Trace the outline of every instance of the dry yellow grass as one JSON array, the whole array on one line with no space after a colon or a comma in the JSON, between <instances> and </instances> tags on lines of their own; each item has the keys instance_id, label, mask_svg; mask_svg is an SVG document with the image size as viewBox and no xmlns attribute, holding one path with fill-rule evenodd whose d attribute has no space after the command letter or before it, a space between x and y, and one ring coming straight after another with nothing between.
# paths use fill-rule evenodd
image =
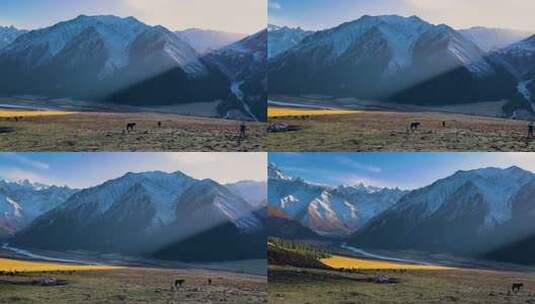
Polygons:
<instances>
[{"instance_id":1,"label":"dry yellow grass","mask_svg":"<svg viewBox=\"0 0 535 304\"><path fill-rule=\"evenodd\" d=\"M368 269L373 269L392 270L396 269L415 270L440 270L453 269L448 267L428 265L422 265L403 263L385 261L375 260L370 260L362 259L340 256L335 255L328 258L321 259L321 262L331 267L336 269L345 268L351 268L363 270Z\"/></svg>"},{"instance_id":2,"label":"dry yellow grass","mask_svg":"<svg viewBox=\"0 0 535 304\"><path fill-rule=\"evenodd\" d=\"M16 117L20 116L27 117L51 116L64 115L74 114L75 112L62 111L46 110L41 111L31 110L12 110L0 109L0 118Z\"/></svg>"},{"instance_id":3,"label":"dry yellow grass","mask_svg":"<svg viewBox=\"0 0 535 304\"><path fill-rule=\"evenodd\" d=\"M0 271L32 272L51 271L67 271L98 270L105 270L118 269L121 267L108 266L86 265L77 265L54 263L42 262L38 262L18 260L12 259L0 258Z\"/></svg>"},{"instance_id":4,"label":"dry yellow grass","mask_svg":"<svg viewBox=\"0 0 535 304\"><path fill-rule=\"evenodd\" d=\"M319 109L294 108L286 107L274 107L270 106L268 109L268 117L272 118L277 117L305 116L316 116L331 115L354 114L359 111L343 110Z\"/></svg>"}]
</instances>

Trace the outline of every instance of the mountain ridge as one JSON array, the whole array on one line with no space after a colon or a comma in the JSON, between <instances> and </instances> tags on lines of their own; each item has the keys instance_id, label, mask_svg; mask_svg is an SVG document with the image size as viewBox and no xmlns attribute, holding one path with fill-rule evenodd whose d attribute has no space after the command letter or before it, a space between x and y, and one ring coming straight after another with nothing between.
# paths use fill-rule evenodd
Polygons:
<instances>
[{"instance_id":1,"label":"mountain ridge","mask_svg":"<svg viewBox=\"0 0 535 304\"><path fill-rule=\"evenodd\" d=\"M152 257L164 257L188 261L195 259L188 253L177 249L178 244L190 244L192 250L198 253L208 244L203 241L203 235L210 239L224 234L225 236L251 240L253 235L261 235L265 230L263 221L257 215L256 208L262 208L257 204L250 203L228 188L210 179L197 180L179 171L170 173L159 171L129 173L95 186L81 190L72 196L62 205L49 211L38 217L26 228L18 232L9 240L10 244L27 248L57 250L86 250L100 252L109 252ZM224 258L244 257L233 248L225 248ZM248 253L256 257L260 254L257 247L250 248ZM213 256L198 256L198 260L210 260ZM178 250L174 255L170 247Z\"/></svg>"}]
</instances>

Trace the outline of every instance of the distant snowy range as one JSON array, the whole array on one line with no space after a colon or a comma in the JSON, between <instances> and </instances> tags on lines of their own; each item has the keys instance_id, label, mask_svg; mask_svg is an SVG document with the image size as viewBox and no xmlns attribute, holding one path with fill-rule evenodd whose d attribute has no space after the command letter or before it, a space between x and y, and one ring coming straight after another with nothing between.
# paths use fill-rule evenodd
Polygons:
<instances>
[{"instance_id":1,"label":"distant snowy range","mask_svg":"<svg viewBox=\"0 0 535 304\"><path fill-rule=\"evenodd\" d=\"M75 189L39 184L28 181L13 182L0 180L0 242L10 247L28 250L65 252L70 251L85 251L103 254L110 253L128 256L187 262L211 262L266 258L266 198L267 186L265 182L246 181L223 185L209 179L198 180L180 172L168 173L156 171L139 173L128 173L123 176L86 189Z\"/></svg>"},{"instance_id":2,"label":"distant snowy range","mask_svg":"<svg viewBox=\"0 0 535 304\"><path fill-rule=\"evenodd\" d=\"M370 99L395 103L428 106L457 105L504 101L503 111L500 116L513 117L535 117L535 32L530 32L508 29L477 27L466 29L455 29L445 24L432 24L416 16L404 17L395 15L365 16L329 29L313 31L274 25L268 25L268 74L270 95L293 95L328 96L344 98Z\"/></svg>"},{"instance_id":3,"label":"distant snowy range","mask_svg":"<svg viewBox=\"0 0 535 304\"><path fill-rule=\"evenodd\" d=\"M459 171L450 176L438 180L427 186L409 191L395 188L383 188L364 185L342 185L335 187L314 184L297 177L289 176L274 164L269 165L268 195L269 235L290 239L329 239L346 245L370 250L415 251L529 264L535 263L535 225L533 218L535 211L535 174L517 167L503 168L484 168L466 171Z\"/></svg>"},{"instance_id":4,"label":"distant snowy range","mask_svg":"<svg viewBox=\"0 0 535 304\"><path fill-rule=\"evenodd\" d=\"M68 99L103 102L111 104L149 107L204 103L212 103L218 116L227 118L265 120L267 91L266 82L267 56L267 30L250 35L198 29L191 29L175 32L159 25L150 26L132 17L122 18L110 15L100 16L90 16L80 15L74 19L61 22L49 27L29 31L8 27L0 27L0 96L18 96Z\"/></svg>"}]
</instances>

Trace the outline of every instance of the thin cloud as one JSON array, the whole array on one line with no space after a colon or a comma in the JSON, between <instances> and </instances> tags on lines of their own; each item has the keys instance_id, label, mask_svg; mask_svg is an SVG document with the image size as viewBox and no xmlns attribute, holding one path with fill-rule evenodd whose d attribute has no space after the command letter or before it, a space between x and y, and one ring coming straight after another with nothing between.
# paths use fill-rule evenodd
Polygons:
<instances>
[{"instance_id":1,"label":"thin cloud","mask_svg":"<svg viewBox=\"0 0 535 304\"><path fill-rule=\"evenodd\" d=\"M62 184L49 178L49 177L36 173L32 171L16 168L6 167L0 167L1 172L0 176L10 181L15 182L27 180L34 183L38 183L46 185L54 185L61 186Z\"/></svg>"},{"instance_id":2,"label":"thin cloud","mask_svg":"<svg viewBox=\"0 0 535 304\"><path fill-rule=\"evenodd\" d=\"M269 1L268 6L269 9L278 10L282 9L282 5L280 3L273 1Z\"/></svg>"},{"instance_id":3,"label":"thin cloud","mask_svg":"<svg viewBox=\"0 0 535 304\"><path fill-rule=\"evenodd\" d=\"M378 173L382 172L382 168L368 164L356 161L350 158L341 156L343 157L338 157L336 160L339 164L347 166L354 169L362 170L374 173Z\"/></svg>"},{"instance_id":4,"label":"thin cloud","mask_svg":"<svg viewBox=\"0 0 535 304\"><path fill-rule=\"evenodd\" d=\"M4 153L4 156L20 164L31 167L36 169L45 170L50 168L50 164L41 161L33 160L25 156L23 155L25 154L17 153L10 152L8 153Z\"/></svg>"}]
</instances>

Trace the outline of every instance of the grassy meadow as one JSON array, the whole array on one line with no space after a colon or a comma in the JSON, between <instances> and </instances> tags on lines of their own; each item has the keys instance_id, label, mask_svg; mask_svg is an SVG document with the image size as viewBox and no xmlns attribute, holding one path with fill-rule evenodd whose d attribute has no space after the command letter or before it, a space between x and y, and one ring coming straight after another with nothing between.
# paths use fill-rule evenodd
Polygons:
<instances>
[{"instance_id":1,"label":"grassy meadow","mask_svg":"<svg viewBox=\"0 0 535 304\"><path fill-rule=\"evenodd\" d=\"M513 303L535 303L535 272L501 271L486 269L447 267L436 265L396 262L331 254L326 254L326 251L299 242L273 239L268 244L268 257L269 261L268 276L269 286L268 299L269 303L282 304L318 304L322 303L337 304L354 304L419 303L488 303L492 304ZM512 283L523 283L524 287L519 292L511 292Z\"/></svg>"},{"instance_id":2,"label":"grassy meadow","mask_svg":"<svg viewBox=\"0 0 535 304\"><path fill-rule=\"evenodd\" d=\"M266 303L267 293L267 284L265 276L196 269L167 269L136 267L124 267L90 266L21 261L4 258L0 260L0 269L8 271L18 271L13 275L0 273L0 304L45 304L49 303L60 304L85 303L155 303L159 304L180 303ZM31 283L42 278L53 278L65 284L56 286L43 286ZM177 289L173 288L176 279L184 280L183 286Z\"/></svg>"},{"instance_id":3,"label":"grassy meadow","mask_svg":"<svg viewBox=\"0 0 535 304\"><path fill-rule=\"evenodd\" d=\"M268 133L266 141L266 148L273 151L427 151L535 151L535 138L527 139L528 121L436 112L354 111L343 111L339 113L329 110L285 109L287 108L270 107L269 124L283 124L300 127L297 131L287 132ZM421 127L412 132L409 127L412 122L420 122Z\"/></svg>"},{"instance_id":4,"label":"grassy meadow","mask_svg":"<svg viewBox=\"0 0 535 304\"><path fill-rule=\"evenodd\" d=\"M22 120L15 121L12 117L13 111L5 112L8 117L0 117L0 151L208 151L264 151L263 141L266 130L266 123L247 123L248 131L245 137L240 137L239 131L241 122L222 119L185 116L170 114L148 113L72 112L36 111L20 111L14 116L25 116ZM135 129L129 132L125 130L127 123L136 123Z\"/></svg>"}]
</instances>

